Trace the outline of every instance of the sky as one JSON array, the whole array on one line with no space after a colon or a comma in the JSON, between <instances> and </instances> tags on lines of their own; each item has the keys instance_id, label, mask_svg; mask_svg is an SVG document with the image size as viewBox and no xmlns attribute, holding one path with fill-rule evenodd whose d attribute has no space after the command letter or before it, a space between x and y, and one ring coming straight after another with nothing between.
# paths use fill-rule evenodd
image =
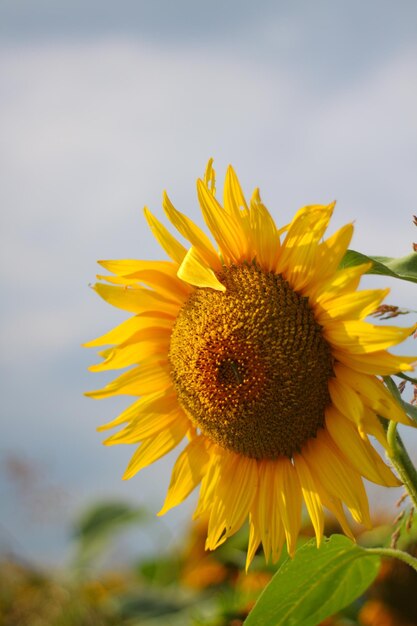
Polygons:
<instances>
[{"instance_id":1,"label":"sky","mask_svg":"<svg viewBox=\"0 0 417 626\"><path fill-rule=\"evenodd\" d=\"M354 220L356 230L353 247L365 253L399 257L409 253L416 235L411 216L416 213L417 129L417 5L414 0L351 2L332 0L199 2L194 0L114 1L3 0L0 6L0 161L2 325L0 357L3 435L0 445L0 547L38 563L59 563L68 557L71 523L88 502L109 496L148 506L153 513L161 507L175 453L126 483L120 480L132 451L123 446L104 448L95 427L111 419L130 402L120 397L100 402L85 398L83 392L106 383L108 376L89 373L86 368L97 360L94 353L80 346L124 319L123 313L104 304L89 287L98 271L97 258L161 258L161 252L149 233L141 210L145 204L161 217L161 195L166 188L175 206L200 222L194 183L213 156L220 186L225 167L232 162L248 195L259 185L263 199L278 223L284 225L301 205L338 201L331 230ZM167 545L176 540L192 507L187 503L157 523ZM412 283L393 283L388 302L415 309L416 291ZM367 284L380 287L388 282L369 278ZM375 492L376 507L386 495ZM146 550L148 539L142 537L140 549ZM417 438L409 438L415 451Z\"/></svg>"}]
</instances>

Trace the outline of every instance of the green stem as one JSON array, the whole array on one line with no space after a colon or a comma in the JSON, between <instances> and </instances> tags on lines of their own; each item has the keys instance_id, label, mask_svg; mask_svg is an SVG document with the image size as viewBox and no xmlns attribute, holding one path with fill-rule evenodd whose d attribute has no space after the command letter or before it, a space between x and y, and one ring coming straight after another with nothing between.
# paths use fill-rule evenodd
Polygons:
<instances>
[{"instance_id":1,"label":"green stem","mask_svg":"<svg viewBox=\"0 0 417 626\"><path fill-rule=\"evenodd\" d=\"M416 384L417 382L417 378L414 378L407 375L402 372L400 373L398 373L395 375L402 379L410 382L414 384Z\"/></svg>"},{"instance_id":2,"label":"green stem","mask_svg":"<svg viewBox=\"0 0 417 626\"><path fill-rule=\"evenodd\" d=\"M388 427L387 434L387 438L390 450L389 449L388 455L391 461L398 473L411 499L416 510L417 510L417 472L407 452L400 436L397 431L397 423L390 420Z\"/></svg>"},{"instance_id":3,"label":"green stem","mask_svg":"<svg viewBox=\"0 0 417 626\"><path fill-rule=\"evenodd\" d=\"M388 548L367 548L366 551L368 553L376 554L382 557L395 558L402 561L406 563L411 567L417 572L417 559L413 557L409 554L400 550Z\"/></svg>"},{"instance_id":4,"label":"green stem","mask_svg":"<svg viewBox=\"0 0 417 626\"><path fill-rule=\"evenodd\" d=\"M417 471L409 456L400 436L397 431L397 423L393 421L389 421L387 431L387 438L389 449L387 453L390 460L396 469L405 487L416 510L417 510ZM403 401L396 385L390 376L385 376L384 381L388 389L400 406L403 406Z\"/></svg>"}]
</instances>

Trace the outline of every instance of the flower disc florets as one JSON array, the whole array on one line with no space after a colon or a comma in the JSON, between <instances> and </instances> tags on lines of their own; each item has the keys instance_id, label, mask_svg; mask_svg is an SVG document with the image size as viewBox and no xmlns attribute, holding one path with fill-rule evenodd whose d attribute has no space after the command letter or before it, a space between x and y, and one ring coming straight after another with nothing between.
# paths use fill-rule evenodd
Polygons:
<instances>
[{"instance_id":1,"label":"flower disc florets","mask_svg":"<svg viewBox=\"0 0 417 626\"><path fill-rule=\"evenodd\" d=\"M295 292L281 275L263 271L255 263L226 267L218 279L227 287L225 292L197 287L179 312L172 334L169 355L174 383L181 404L196 427L209 438L223 447L246 456L259 459L273 459L283 455L290 457L324 425L324 411L330 401L328 381L334 371L331 352L306 298Z\"/></svg>"}]
</instances>

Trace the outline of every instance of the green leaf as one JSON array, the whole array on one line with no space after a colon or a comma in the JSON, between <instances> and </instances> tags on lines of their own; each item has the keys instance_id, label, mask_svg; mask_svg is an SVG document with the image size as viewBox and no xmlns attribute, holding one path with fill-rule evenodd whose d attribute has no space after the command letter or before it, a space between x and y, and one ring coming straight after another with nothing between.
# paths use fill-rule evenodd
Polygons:
<instances>
[{"instance_id":1,"label":"green leaf","mask_svg":"<svg viewBox=\"0 0 417 626\"><path fill-rule=\"evenodd\" d=\"M374 580L378 572L381 558L377 555L370 554L347 538L340 535L334 535L329 539L325 539L318 550L314 542L310 542L297 551L294 559L285 562L264 590L245 622L245 626L310 626L315 626L325 619L348 605L363 593Z\"/></svg>"},{"instance_id":2,"label":"green leaf","mask_svg":"<svg viewBox=\"0 0 417 626\"><path fill-rule=\"evenodd\" d=\"M381 256L369 256L353 250L347 250L347 251L341 262L340 267L345 268L365 263L372 262L372 267L365 273L370 274L384 275L394 277L400 279L417 283L417 253L413 252L404 257L398 258L393 258Z\"/></svg>"}]
</instances>

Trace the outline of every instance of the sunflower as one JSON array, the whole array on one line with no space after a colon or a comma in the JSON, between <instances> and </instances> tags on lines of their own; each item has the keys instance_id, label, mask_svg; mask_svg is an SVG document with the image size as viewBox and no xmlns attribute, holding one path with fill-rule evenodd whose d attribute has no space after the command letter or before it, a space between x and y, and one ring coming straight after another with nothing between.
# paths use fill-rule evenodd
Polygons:
<instances>
[{"instance_id":1,"label":"sunflower","mask_svg":"<svg viewBox=\"0 0 417 626\"><path fill-rule=\"evenodd\" d=\"M99 354L105 360L89 369L96 371L132 367L102 389L86 394L96 399L126 393L137 400L102 430L124 425L103 443L108 444L139 444L124 474L126 480L186 440L174 466L162 514L183 501L200 484L200 491L195 516L209 515L206 549L214 550L249 520L248 565L261 543L266 557L276 561L285 542L290 556L295 552L304 501L319 544L323 535L324 507L336 516L345 534L352 536L346 516L346 508L356 522L370 526L369 508L362 478L390 487L401 484L368 440L371 435L387 450L388 446L378 415L411 426L410 420L382 383L381 376L412 370L413 357L394 356L386 350L407 338L414 329L372 325L362 320L382 302L388 289L356 291L361 277L370 264L338 269L354 230L350 223L323 241L334 206L311 205L298 210L290 224L278 229L256 189L248 205L232 166L227 169L222 206L216 196L214 171L210 160L204 178L197 181L198 199L205 222L217 246L194 222L178 211L164 193L163 206L169 221L190 244L186 249L145 207L145 215L151 230L169 257L168 261L119 260L99 262L112 275L100 277L94 288L105 301L134 315L109 332L85 345L91 347L111 345Z\"/></svg>"}]
</instances>

